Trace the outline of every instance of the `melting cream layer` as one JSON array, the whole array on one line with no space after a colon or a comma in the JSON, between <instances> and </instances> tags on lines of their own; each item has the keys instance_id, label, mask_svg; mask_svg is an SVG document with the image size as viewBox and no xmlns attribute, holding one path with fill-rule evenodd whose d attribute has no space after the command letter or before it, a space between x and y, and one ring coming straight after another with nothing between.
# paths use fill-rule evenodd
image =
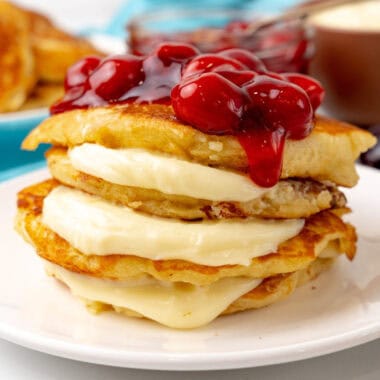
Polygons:
<instances>
[{"instance_id":1,"label":"melting cream layer","mask_svg":"<svg viewBox=\"0 0 380 380\"><path fill-rule=\"evenodd\" d=\"M231 303L260 284L262 280L243 277L227 278L207 286L199 286L183 283L172 283L149 279L137 281L116 281L99 279L69 271L57 265L46 262L46 268L47 272L62 281L69 287L74 295L86 299L129 309L139 313L148 318L173 328L195 328L209 323L225 310Z\"/></svg>"},{"instance_id":2,"label":"melting cream layer","mask_svg":"<svg viewBox=\"0 0 380 380\"><path fill-rule=\"evenodd\" d=\"M68 153L71 164L75 169L115 184L157 190L166 194L182 195L194 198L216 201L236 201L245 202L259 197L270 189L257 186L248 177L224 170L217 169L140 149L111 149L100 145L87 143L73 148Z\"/></svg>"},{"instance_id":3,"label":"melting cream layer","mask_svg":"<svg viewBox=\"0 0 380 380\"><path fill-rule=\"evenodd\" d=\"M179 259L204 265L215 266L231 264L249 265L252 258L265 255L276 251L279 244L297 235L303 227L304 223L303 219L293 220L281 220L247 219L214 221L186 222L174 219L161 218L137 212L127 207L111 203L99 197L87 194L81 191L63 186L58 186L44 199L43 214L43 223L84 254L106 255L113 254L129 254L155 260Z\"/></svg>"}]
</instances>

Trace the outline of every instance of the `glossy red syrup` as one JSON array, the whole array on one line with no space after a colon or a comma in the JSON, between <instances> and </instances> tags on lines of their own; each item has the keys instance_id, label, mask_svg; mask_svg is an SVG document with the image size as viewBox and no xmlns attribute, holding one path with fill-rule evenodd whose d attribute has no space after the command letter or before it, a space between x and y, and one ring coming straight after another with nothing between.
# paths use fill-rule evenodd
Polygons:
<instances>
[{"instance_id":1,"label":"glossy red syrup","mask_svg":"<svg viewBox=\"0 0 380 380\"><path fill-rule=\"evenodd\" d=\"M144 57L128 54L111 56L102 60L95 57L86 57L75 64L68 70L65 82L65 94L63 98L52 106L50 110L52 114L64 112L68 110L84 108L92 106L103 106L109 104L128 102L145 103L159 103L170 104L170 94L173 87L181 81L183 65L194 57L199 55L199 51L191 45L171 43L159 45L151 55Z\"/></svg>"},{"instance_id":2,"label":"glossy red syrup","mask_svg":"<svg viewBox=\"0 0 380 380\"><path fill-rule=\"evenodd\" d=\"M73 109L131 102L140 103L161 103L172 104L177 118L207 134L236 136L247 154L249 175L256 184L265 187L270 187L276 184L280 177L285 143L286 139L303 139L309 135L313 127L314 110L321 104L324 92L319 82L307 76L298 74L278 74L267 71L263 63L250 52L239 49L232 49L214 54L200 54L196 48L188 44L167 43L159 45L153 53L144 57L125 54L104 59L89 57L80 61L69 69L65 83L66 92L64 98L51 107L51 114L63 112Z\"/></svg>"}]
</instances>

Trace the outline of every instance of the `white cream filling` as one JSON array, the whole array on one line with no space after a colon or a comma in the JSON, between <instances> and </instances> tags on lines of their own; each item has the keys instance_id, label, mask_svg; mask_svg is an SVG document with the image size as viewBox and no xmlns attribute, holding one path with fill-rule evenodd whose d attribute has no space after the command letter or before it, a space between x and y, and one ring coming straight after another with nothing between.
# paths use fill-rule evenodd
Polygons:
<instances>
[{"instance_id":1,"label":"white cream filling","mask_svg":"<svg viewBox=\"0 0 380 380\"><path fill-rule=\"evenodd\" d=\"M100 145L86 143L69 150L68 155L72 166L77 170L102 179L114 184L157 190L166 194L182 195L194 198L216 201L238 201L245 202L259 197L270 189L257 186L248 177L224 170L217 169L168 156L139 149L111 149Z\"/></svg>"},{"instance_id":2,"label":"white cream filling","mask_svg":"<svg viewBox=\"0 0 380 380\"><path fill-rule=\"evenodd\" d=\"M265 255L276 251L279 244L297 235L303 227L305 220L272 220L256 219L188 222L172 219L155 217L150 215L139 213L127 207L114 204L96 196L63 186L58 186L44 199L43 214L43 223L84 254L104 255L115 254L129 254L155 260L179 259L204 265L215 266L231 264L249 265L252 258Z\"/></svg>"},{"instance_id":3,"label":"white cream filling","mask_svg":"<svg viewBox=\"0 0 380 380\"><path fill-rule=\"evenodd\" d=\"M71 290L74 295L86 299L129 309L139 313L148 318L173 328L195 328L209 323L227 308L230 304L241 296L257 287L263 280L243 277L225 278L207 286L199 286L183 283L174 283L164 282L152 279L145 281L117 281L98 279L88 276L71 272L55 264L46 263L47 272L64 282Z\"/></svg>"}]
</instances>

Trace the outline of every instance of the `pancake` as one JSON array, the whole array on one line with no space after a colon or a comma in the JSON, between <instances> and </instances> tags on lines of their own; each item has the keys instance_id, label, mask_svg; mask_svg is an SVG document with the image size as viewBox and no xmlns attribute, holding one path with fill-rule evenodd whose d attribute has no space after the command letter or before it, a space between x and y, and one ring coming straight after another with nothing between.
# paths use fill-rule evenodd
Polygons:
<instances>
[{"instance_id":1,"label":"pancake","mask_svg":"<svg viewBox=\"0 0 380 380\"><path fill-rule=\"evenodd\" d=\"M317 277L324 271L328 270L335 263L335 258L318 258L305 268L291 273L278 275L266 278L258 287L242 296L230 305L222 314L230 314L241 311L252 309L257 309L268 306L285 298L293 293L297 287L299 287L313 280Z\"/></svg>"},{"instance_id":2,"label":"pancake","mask_svg":"<svg viewBox=\"0 0 380 380\"><path fill-rule=\"evenodd\" d=\"M0 112L6 112L20 110L25 110L49 106L63 96L63 83L67 69L78 60L89 55L104 55L86 40L69 34L59 29L46 17L40 14L0 0L0 67L1 71L0 82Z\"/></svg>"},{"instance_id":3,"label":"pancake","mask_svg":"<svg viewBox=\"0 0 380 380\"><path fill-rule=\"evenodd\" d=\"M49 169L53 177L62 183L98 196L116 203L122 204L137 210L158 216L178 218L187 220L202 219L220 219L255 216L280 219L285 218L303 218L330 208L340 208L345 206L346 202L344 195L335 186L324 184L309 180L294 180L290 179L280 181L276 188L258 198L248 202L215 202L182 196L165 194L155 190L114 184L108 182L101 179L76 170L70 163L65 148L51 148L46 155Z\"/></svg>"},{"instance_id":4,"label":"pancake","mask_svg":"<svg viewBox=\"0 0 380 380\"><path fill-rule=\"evenodd\" d=\"M67 69L78 60L88 55L104 55L96 49L91 43L84 39L69 34L56 27L47 17L38 13L28 10L23 10L28 22L29 31L35 60L36 70L36 75L40 81L52 83L63 83Z\"/></svg>"},{"instance_id":5,"label":"pancake","mask_svg":"<svg viewBox=\"0 0 380 380\"><path fill-rule=\"evenodd\" d=\"M126 104L121 105L70 111L52 116L43 122L27 136L22 145L22 149L35 150L40 143L49 143L57 146L70 147L87 142L99 144L112 148L135 147L169 154L173 156L213 167L226 168L243 172L247 171L247 156L235 136L208 135L178 121L171 107L163 105L148 105ZM370 133L345 123L317 116L314 131L304 140L286 140L281 178L311 178L317 181L330 181L338 185L349 186L356 185L358 178L354 163L359 154L375 144L376 140Z\"/></svg>"},{"instance_id":6,"label":"pancake","mask_svg":"<svg viewBox=\"0 0 380 380\"><path fill-rule=\"evenodd\" d=\"M34 246L41 257L71 271L101 278L124 280L140 275L147 274L159 280L170 281L180 281L200 285L210 284L220 279L228 277L245 276L256 278L265 278L276 274L292 272L306 268L312 262L330 245L340 252L344 252L350 258L354 258L356 237L354 228L341 220L340 215L348 211L347 209L327 210L309 217L306 221L305 225L300 234L279 245L277 252L252 259L251 264L247 266L237 265L228 265L213 267L196 264L181 260L166 260L154 261L129 254L100 256L96 255L85 255L74 248L65 240L41 223L41 216L43 200L58 183L52 179L22 190L18 195L18 211L16 223L16 228L23 237Z\"/></svg>"},{"instance_id":7,"label":"pancake","mask_svg":"<svg viewBox=\"0 0 380 380\"><path fill-rule=\"evenodd\" d=\"M0 78L0 112L4 112L17 110L24 102L36 80L34 73L34 61L31 44L29 40L26 18L22 12L12 5L4 1L0 1L0 69L1 73Z\"/></svg>"},{"instance_id":8,"label":"pancake","mask_svg":"<svg viewBox=\"0 0 380 380\"><path fill-rule=\"evenodd\" d=\"M61 97L62 97L64 93L64 89L62 84L52 84L38 83L33 89L23 105L19 109L20 111L33 109L47 107L51 105Z\"/></svg>"},{"instance_id":9,"label":"pancake","mask_svg":"<svg viewBox=\"0 0 380 380\"><path fill-rule=\"evenodd\" d=\"M322 272L330 268L335 258L328 259L317 259L304 269L294 272L286 274L281 274L264 279L259 286L241 296L232 302L225 310L221 312L221 315L230 314L251 309L258 309L269 305L279 301L292 294L296 288L314 279ZM112 310L130 317L151 317L127 308L116 305L109 304L95 300L87 299L81 294L76 293L85 303L89 311L96 314L102 312ZM72 285L64 273L53 266L47 266L47 273L70 287ZM169 327L184 328L195 327L186 325L186 321L176 321L176 325L169 325ZM76 288L71 290L75 292Z\"/></svg>"}]
</instances>

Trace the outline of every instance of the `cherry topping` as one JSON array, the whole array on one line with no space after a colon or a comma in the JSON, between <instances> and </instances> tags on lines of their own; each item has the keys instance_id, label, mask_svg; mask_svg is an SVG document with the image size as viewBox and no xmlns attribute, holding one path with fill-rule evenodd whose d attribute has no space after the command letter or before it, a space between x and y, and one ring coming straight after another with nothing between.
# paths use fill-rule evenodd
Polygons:
<instances>
[{"instance_id":1,"label":"cherry topping","mask_svg":"<svg viewBox=\"0 0 380 380\"><path fill-rule=\"evenodd\" d=\"M83 85L87 80L89 75L97 68L101 60L99 57L94 57L91 56L84 58L77 62L68 69L67 73L65 78L64 85L65 90L69 90L71 88L79 85Z\"/></svg>"},{"instance_id":2,"label":"cherry topping","mask_svg":"<svg viewBox=\"0 0 380 380\"><path fill-rule=\"evenodd\" d=\"M145 74L145 80L138 86L136 86L124 94L120 99L120 101L132 101L140 103L150 103L154 102L165 103L170 103L170 95L172 88L181 80L181 71L183 66L181 63L173 62L169 65L165 63L155 55L152 55L145 58L143 62L143 71Z\"/></svg>"},{"instance_id":3,"label":"cherry topping","mask_svg":"<svg viewBox=\"0 0 380 380\"><path fill-rule=\"evenodd\" d=\"M226 57L231 58L238 61L244 65L250 70L258 72L263 73L267 71L265 66L263 62L256 56L252 53L246 50L235 48L231 49L228 49L221 52L219 54Z\"/></svg>"},{"instance_id":4,"label":"cherry topping","mask_svg":"<svg viewBox=\"0 0 380 380\"><path fill-rule=\"evenodd\" d=\"M255 121L254 129L258 120L263 128L273 131L280 130L284 130L287 136L293 139L300 139L304 138L311 132L313 125L313 110L306 92L294 84L279 80L264 75L259 77L251 84L245 87L251 101L248 107L248 116Z\"/></svg>"},{"instance_id":5,"label":"cherry topping","mask_svg":"<svg viewBox=\"0 0 380 380\"><path fill-rule=\"evenodd\" d=\"M281 173L283 157L283 153L286 136L284 129L274 130L269 130L256 125L256 127L244 130L237 136L241 145L247 154L249 174L253 181L258 185L264 187L272 187L277 183L280 177Z\"/></svg>"},{"instance_id":6,"label":"cherry topping","mask_svg":"<svg viewBox=\"0 0 380 380\"><path fill-rule=\"evenodd\" d=\"M170 94L172 89L181 79L181 72L185 64L193 57L199 54L197 49L188 44L164 43L159 46L150 56L144 57L127 54L109 57L101 62L99 58L89 57L79 62L70 68L66 80L66 94L62 99L52 106L50 110L52 114L62 112L73 109L104 105L110 103L136 102L143 103L170 103ZM81 86L72 91L71 88Z\"/></svg>"},{"instance_id":7,"label":"cherry topping","mask_svg":"<svg viewBox=\"0 0 380 380\"><path fill-rule=\"evenodd\" d=\"M182 75L185 78L192 75L199 75L206 72L215 71L238 70L245 70L248 68L238 61L231 58L225 57L221 55L213 54L202 54L191 60L188 65L184 69Z\"/></svg>"},{"instance_id":8,"label":"cherry topping","mask_svg":"<svg viewBox=\"0 0 380 380\"><path fill-rule=\"evenodd\" d=\"M172 99L172 104L176 114L180 119L185 120L192 125L194 125L203 132L211 134L233 134L238 129L244 106L246 100L245 96L236 85L216 73L206 73L196 78L190 79L174 87L171 97Z\"/></svg>"},{"instance_id":9,"label":"cherry topping","mask_svg":"<svg viewBox=\"0 0 380 380\"><path fill-rule=\"evenodd\" d=\"M268 77L279 80L284 81L286 81L285 77L281 74L273 72L267 72L264 74Z\"/></svg>"},{"instance_id":10,"label":"cherry topping","mask_svg":"<svg viewBox=\"0 0 380 380\"><path fill-rule=\"evenodd\" d=\"M252 81L258 74L252 71L235 71L227 70L219 71L218 69L217 73L230 81L240 87L246 86L247 85L252 82Z\"/></svg>"},{"instance_id":11,"label":"cherry topping","mask_svg":"<svg viewBox=\"0 0 380 380\"><path fill-rule=\"evenodd\" d=\"M101 62L98 68L90 75L89 80L90 85L98 96L107 101L116 100L133 87L134 87L144 80L145 76L142 70L142 58L130 55L112 56Z\"/></svg>"},{"instance_id":12,"label":"cherry topping","mask_svg":"<svg viewBox=\"0 0 380 380\"><path fill-rule=\"evenodd\" d=\"M297 85L303 89L308 95L314 111L319 107L323 100L324 96L324 90L320 82L315 79L308 76L296 73L287 73L282 75L289 81Z\"/></svg>"},{"instance_id":13,"label":"cherry topping","mask_svg":"<svg viewBox=\"0 0 380 380\"><path fill-rule=\"evenodd\" d=\"M200 54L199 50L193 46L189 44L179 43L172 43L168 44L162 44L157 47L154 53L164 64L166 66L168 66L174 62L182 63L187 61L192 58Z\"/></svg>"},{"instance_id":14,"label":"cherry topping","mask_svg":"<svg viewBox=\"0 0 380 380\"><path fill-rule=\"evenodd\" d=\"M285 139L303 139L312 131L314 111L320 104L324 94L322 87L316 80L300 74L279 74L267 71L263 63L251 53L240 49L232 49L216 54L199 54L198 50L190 45L174 43L163 43L151 54L145 57L126 54L107 58L102 61L95 57L89 57L80 61L69 69L65 83L66 92L63 98L51 107L51 113L58 113L73 109L107 105L113 103L163 103L172 104L176 117L205 133L217 135L227 134L236 136L247 154L249 175L257 185L268 187L272 186L280 179Z\"/></svg>"},{"instance_id":15,"label":"cherry topping","mask_svg":"<svg viewBox=\"0 0 380 380\"><path fill-rule=\"evenodd\" d=\"M73 87L66 91L65 95L62 99L51 106L50 109L51 114L55 114L64 112L68 110L76 109L87 108L89 103L93 106L101 106L107 104L104 100L98 96L89 88L87 84L82 85Z\"/></svg>"}]
</instances>

